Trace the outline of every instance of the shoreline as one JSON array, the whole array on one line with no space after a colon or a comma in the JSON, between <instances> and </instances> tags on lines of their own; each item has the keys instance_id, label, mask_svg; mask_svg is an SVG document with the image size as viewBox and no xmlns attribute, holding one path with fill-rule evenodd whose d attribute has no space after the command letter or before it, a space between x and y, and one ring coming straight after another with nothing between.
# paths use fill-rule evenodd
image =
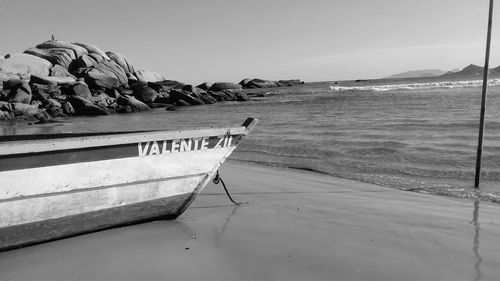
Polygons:
<instances>
[{"instance_id":1,"label":"shoreline","mask_svg":"<svg viewBox=\"0 0 500 281\"><path fill-rule=\"evenodd\" d=\"M232 205L221 187L210 183L184 214L175 221L159 221L108 230L0 253L0 278L7 280L207 280L293 280L465 280L476 279L491 280L496 278L496 264L500 263L500 246L496 241L500 231L496 218L500 208L497 204L403 191L301 170L236 163L230 160L221 170L221 176L235 200L248 203L238 206Z\"/></svg>"}]
</instances>

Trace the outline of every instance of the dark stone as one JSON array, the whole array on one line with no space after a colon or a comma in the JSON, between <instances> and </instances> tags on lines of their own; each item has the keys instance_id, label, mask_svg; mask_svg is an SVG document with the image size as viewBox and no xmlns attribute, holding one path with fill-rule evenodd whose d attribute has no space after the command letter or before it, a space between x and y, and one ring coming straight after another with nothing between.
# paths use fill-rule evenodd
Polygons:
<instances>
[{"instance_id":1,"label":"dark stone","mask_svg":"<svg viewBox=\"0 0 500 281\"><path fill-rule=\"evenodd\" d=\"M175 104L178 106L190 106L191 104L186 101L182 100L179 100L175 101Z\"/></svg>"},{"instance_id":2,"label":"dark stone","mask_svg":"<svg viewBox=\"0 0 500 281\"><path fill-rule=\"evenodd\" d=\"M137 80L130 79L128 82L129 85L131 89L145 87L146 87L150 85L146 82Z\"/></svg>"},{"instance_id":3,"label":"dark stone","mask_svg":"<svg viewBox=\"0 0 500 281\"><path fill-rule=\"evenodd\" d=\"M17 89L19 87L23 84L23 81L20 79L10 79L8 80L3 82L3 89L9 90L13 89Z\"/></svg>"},{"instance_id":4,"label":"dark stone","mask_svg":"<svg viewBox=\"0 0 500 281\"><path fill-rule=\"evenodd\" d=\"M211 91L218 92L216 91L233 90L240 90L242 89L241 85L233 83L227 82L216 82L218 83L214 83L209 89Z\"/></svg>"},{"instance_id":5,"label":"dark stone","mask_svg":"<svg viewBox=\"0 0 500 281\"><path fill-rule=\"evenodd\" d=\"M116 112L121 113L132 113L133 111L132 107L129 105L125 105L127 106L119 106L116 110Z\"/></svg>"},{"instance_id":6,"label":"dark stone","mask_svg":"<svg viewBox=\"0 0 500 281\"><path fill-rule=\"evenodd\" d=\"M104 108L108 107L111 103L115 102L116 99L114 99L110 97L104 93L100 93L100 94L93 96L90 98L88 99L91 101L96 105L99 107L103 107Z\"/></svg>"},{"instance_id":7,"label":"dark stone","mask_svg":"<svg viewBox=\"0 0 500 281\"><path fill-rule=\"evenodd\" d=\"M147 87L137 87L133 89L133 91L134 97L135 97L139 100L145 103L150 103L154 102L158 95L158 94L155 90L151 88L146 86Z\"/></svg>"},{"instance_id":8,"label":"dark stone","mask_svg":"<svg viewBox=\"0 0 500 281\"><path fill-rule=\"evenodd\" d=\"M248 78L244 78L246 79L241 80L238 84L242 86L244 89L246 85L249 81L250 81L252 80Z\"/></svg>"},{"instance_id":9,"label":"dark stone","mask_svg":"<svg viewBox=\"0 0 500 281\"><path fill-rule=\"evenodd\" d=\"M49 108L56 107L62 108L62 104L56 100L51 98L49 98L45 101L46 107L51 107Z\"/></svg>"},{"instance_id":10,"label":"dark stone","mask_svg":"<svg viewBox=\"0 0 500 281\"><path fill-rule=\"evenodd\" d=\"M83 69L89 68L97 64L98 63L95 59L90 56L86 55L83 55L77 59L75 63L75 67L76 69L81 68L85 68Z\"/></svg>"},{"instance_id":11,"label":"dark stone","mask_svg":"<svg viewBox=\"0 0 500 281\"><path fill-rule=\"evenodd\" d=\"M108 115L110 114L108 110L105 108L100 107L92 104L88 105L86 105L75 110L75 114L77 115L90 116L104 115Z\"/></svg>"},{"instance_id":12,"label":"dark stone","mask_svg":"<svg viewBox=\"0 0 500 281\"><path fill-rule=\"evenodd\" d=\"M212 85L212 83L205 82L203 83L196 86L196 87L206 91L208 91Z\"/></svg>"},{"instance_id":13,"label":"dark stone","mask_svg":"<svg viewBox=\"0 0 500 281\"><path fill-rule=\"evenodd\" d=\"M150 110L149 106L138 100L134 97L132 96L125 95L118 97L117 102L119 105L126 106L131 106L134 110L139 111L143 111Z\"/></svg>"},{"instance_id":14,"label":"dark stone","mask_svg":"<svg viewBox=\"0 0 500 281\"><path fill-rule=\"evenodd\" d=\"M92 97L92 95L87 84L86 84L78 82L76 84L70 85L66 87L62 87L62 93L69 96L78 96L83 98L88 99Z\"/></svg>"},{"instance_id":15,"label":"dark stone","mask_svg":"<svg viewBox=\"0 0 500 281\"><path fill-rule=\"evenodd\" d=\"M48 107L47 109L46 107L46 112L51 116L55 118L58 117L65 117L69 116L64 113L64 109L60 107Z\"/></svg>"},{"instance_id":16,"label":"dark stone","mask_svg":"<svg viewBox=\"0 0 500 281\"><path fill-rule=\"evenodd\" d=\"M23 103L28 104L30 103L32 99L32 95L31 88L28 83L24 81L15 88L11 89L9 94L6 99L10 102L15 103Z\"/></svg>"},{"instance_id":17,"label":"dark stone","mask_svg":"<svg viewBox=\"0 0 500 281\"><path fill-rule=\"evenodd\" d=\"M75 111L83 107L85 107L93 105L91 101L80 96L69 96L68 95L67 100L72 106L75 110Z\"/></svg>"},{"instance_id":18,"label":"dark stone","mask_svg":"<svg viewBox=\"0 0 500 281\"><path fill-rule=\"evenodd\" d=\"M74 78L69 76L69 77L46 76L43 76L31 75L29 82L29 84L41 84L45 85L52 84L50 85L65 84L71 84L75 82L77 80Z\"/></svg>"},{"instance_id":19,"label":"dark stone","mask_svg":"<svg viewBox=\"0 0 500 281\"><path fill-rule=\"evenodd\" d=\"M206 91L197 87L196 87L192 85L186 85L182 87L181 90L189 92L195 95L196 97L201 98L201 96L206 94Z\"/></svg>"},{"instance_id":20,"label":"dark stone","mask_svg":"<svg viewBox=\"0 0 500 281\"><path fill-rule=\"evenodd\" d=\"M171 90L169 94L171 99L172 100L176 102L180 100L187 102L190 105L199 105L204 104L203 100L195 96L191 93L186 91L178 90Z\"/></svg>"},{"instance_id":21,"label":"dark stone","mask_svg":"<svg viewBox=\"0 0 500 281\"><path fill-rule=\"evenodd\" d=\"M208 94L209 95L216 99L216 100L220 102L221 101L227 101L231 99L228 95L223 92L215 92L209 91Z\"/></svg>"},{"instance_id":22,"label":"dark stone","mask_svg":"<svg viewBox=\"0 0 500 281\"><path fill-rule=\"evenodd\" d=\"M236 92L236 100L239 101L249 101L250 99L246 94L242 92L238 92L237 94Z\"/></svg>"},{"instance_id":23,"label":"dark stone","mask_svg":"<svg viewBox=\"0 0 500 281\"><path fill-rule=\"evenodd\" d=\"M205 95L201 95L201 98L205 104L213 104L217 103L217 100L212 96L208 94L203 94Z\"/></svg>"},{"instance_id":24,"label":"dark stone","mask_svg":"<svg viewBox=\"0 0 500 281\"><path fill-rule=\"evenodd\" d=\"M65 114L72 115L75 113L75 109L74 108L70 102L64 102L62 105L63 110Z\"/></svg>"},{"instance_id":25,"label":"dark stone","mask_svg":"<svg viewBox=\"0 0 500 281\"><path fill-rule=\"evenodd\" d=\"M164 90L162 85L156 82L147 82L147 86L153 89L157 92L160 92Z\"/></svg>"}]
</instances>

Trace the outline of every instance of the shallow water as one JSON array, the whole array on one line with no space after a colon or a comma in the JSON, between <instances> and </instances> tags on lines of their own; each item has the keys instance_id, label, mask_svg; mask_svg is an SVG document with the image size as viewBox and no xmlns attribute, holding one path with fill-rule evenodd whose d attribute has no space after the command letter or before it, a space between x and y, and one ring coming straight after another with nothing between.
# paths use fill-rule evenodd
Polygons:
<instances>
[{"instance_id":1,"label":"shallow water","mask_svg":"<svg viewBox=\"0 0 500 281\"><path fill-rule=\"evenodd\" d=\"M463 197L474 197L473 187L481 91L480 83L472 81L443 82L408 80L353 82L321 82L269 90L269 95L245 103L230 102L201 106L181 108L172 112L159 109L143 113L67 119L57 123L19 127L5 125L0 127L4 135L41 132L86 132L152 129L178 129L241 124L247 117L256 117L260 120L259 124L231 157L235 160L253 162L312 170L340 177L401 189ZM500 81L492 80L488 96L486 128L484 141L481 190L483 199L500 202Z\"/></svg>"}]
</instances>

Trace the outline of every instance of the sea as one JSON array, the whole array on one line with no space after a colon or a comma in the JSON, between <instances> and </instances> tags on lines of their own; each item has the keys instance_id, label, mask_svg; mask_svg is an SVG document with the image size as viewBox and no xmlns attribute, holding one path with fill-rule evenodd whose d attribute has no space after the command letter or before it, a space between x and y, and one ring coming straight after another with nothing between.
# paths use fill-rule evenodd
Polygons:
<instances>
[{"instance_id":1,"label":"sea","mask_svg":"<svg viewBox=\"0 0 500 281\"><path fill-rule=\"evenodd\" d=\"M440 78L387 79L371 80L311 82L290 87L253 90L252 100L247 102L226 102L209 105L181 107L174 111L156 109L146 112L95 117L81 117L61 119L45 124L20 125L13 123L0 123L0 132L4 134L14 134L130 131L152 129L164 129L179 130L191 128L222 127L242 124L247 117L259 118L259 123L231 156L232 161L307 170L362 182L370 183L403 190L465 198L477 198L500 203L500 79L489 80L480 188L475 190L474 183L482 85L480 77L468 79L444 80Z\"/></svg>"}]
</instances>

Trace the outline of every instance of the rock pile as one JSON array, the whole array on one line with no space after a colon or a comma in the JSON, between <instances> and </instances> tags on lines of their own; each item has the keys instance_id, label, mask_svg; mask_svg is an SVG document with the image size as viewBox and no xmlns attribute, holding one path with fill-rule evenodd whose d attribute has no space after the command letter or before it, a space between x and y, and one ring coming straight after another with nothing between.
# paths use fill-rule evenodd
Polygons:
<instances>
[{"instance_id":1,"label":"rock pile","mask_svg":"<svg viewBox=\"0 0 500 281\"><path fill-rule=\"evenodd\" d=\"M273 87L300 84L300 80L272 81L258 79L244 80L238 84L225 82L205 83L195 86L168 79L161 74L145 70L137 70L126 56L111 51L105 52L96 46L78 42L70 43L53 39L30 48L19 54L10 54L0 59L0 119L11 119L21 117L37 120L78 115L106 115L112 113L126 113L148 110L152 108L164 107L171 109L176 106L211 104L223 101L245 101L249 100L243 89L250 88Z\"/></svg>"}]
</instances>

